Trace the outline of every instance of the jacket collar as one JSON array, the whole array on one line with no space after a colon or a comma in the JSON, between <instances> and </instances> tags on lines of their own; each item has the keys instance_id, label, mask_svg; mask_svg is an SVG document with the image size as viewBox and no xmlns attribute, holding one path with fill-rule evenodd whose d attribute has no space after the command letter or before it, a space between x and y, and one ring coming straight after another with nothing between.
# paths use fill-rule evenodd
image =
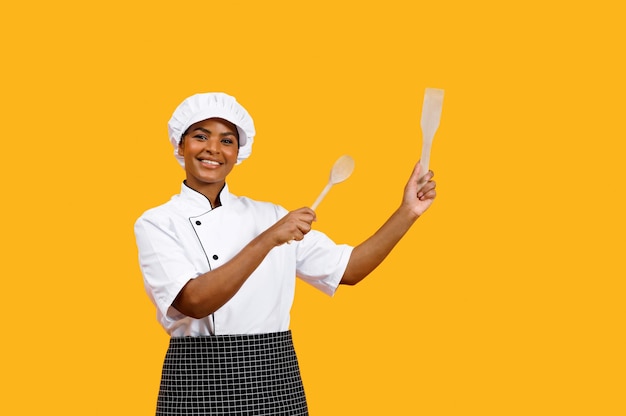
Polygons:
<instances>
[{"instance_id":1,"label":"jacket collar","mask_svg":"<svg viewBox=\"0 0 626 416\"><path fill-rule=\"evenodd\" d=\"M211 204L208 198L201 193L191 188L184 181L181 185L181 190L180 197L182 201L196 208L201 209L204 211L210 211L215 208ZM221 203L221 206L228 206L232 198L232 196L229 191L227 183L225 184L219 194L219 199Z\"/></svg>"}]
</instances>

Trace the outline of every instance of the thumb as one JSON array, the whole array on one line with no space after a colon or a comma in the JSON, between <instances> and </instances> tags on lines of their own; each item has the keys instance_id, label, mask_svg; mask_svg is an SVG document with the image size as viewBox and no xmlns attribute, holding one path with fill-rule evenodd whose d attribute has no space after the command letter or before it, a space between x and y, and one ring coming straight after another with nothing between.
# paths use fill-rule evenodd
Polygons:
<instances>
[{"instance_id":1,"label":"thumb","mask_svg":"<svg viewBox=\"0 0 626 416\"><path fill-rule=\"evenodd\" d=\"M421 178L421 170L422 170L420 161L418 161L414 168L410 178L410 181L415 183L419 183L419 181Z\"/></svg>"}]
</instances>

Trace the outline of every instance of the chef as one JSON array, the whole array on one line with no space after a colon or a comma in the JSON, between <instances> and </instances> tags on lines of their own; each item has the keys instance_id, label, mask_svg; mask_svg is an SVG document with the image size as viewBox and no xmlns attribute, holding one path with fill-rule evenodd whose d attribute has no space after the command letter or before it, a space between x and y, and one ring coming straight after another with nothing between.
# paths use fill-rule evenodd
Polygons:
<instances>
[{"instance_id":1,"label":"chef","mask_svg":"<svg viewBox=\"0 0 626 416\"><path fill-rule=\"evenodd\" d=\"M405 187L402 203L376 233L356 247L335 243L320 231L311 228L316 213L307 207L289 211L278 205L232 194L225 180L233 168L250 156L255 133L253 119L235 98L223 93L202 93L186 98L175 110L168 124L169 135L176 157L186 171L181 191L164 204L146 211L134 224L141 268L147 293L156 308L157 319L170 336L170 344L164 361L156 415L204 414L209 415L252 414L259 415L308 415L308 408L289 326L296 276L331 296L340 284L355 285L376 268L413 224L431 205L436 195L432 171L421 177L418 163Z\"/></svg>"}]
</instances>

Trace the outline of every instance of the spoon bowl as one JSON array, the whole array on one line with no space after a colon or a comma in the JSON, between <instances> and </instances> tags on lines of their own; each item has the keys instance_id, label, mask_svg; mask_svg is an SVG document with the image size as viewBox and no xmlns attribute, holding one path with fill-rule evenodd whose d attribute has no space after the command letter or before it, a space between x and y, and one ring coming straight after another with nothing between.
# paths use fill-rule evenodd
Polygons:
<instances>
[{"instance_id":1,"label":"spoon bowl","mask_svg":"<svg viewBox=\"0 0 626 416\"><path fill-rule=\"evenodd\" d=\"M348 155L344 155L337 159L332 168L330 175L330 182L336 184L342 182L348 178L352 173L354 169L355 164L353 158Z\"/></svg>"},{"instance_id":2,"label":"spoon bowl","mask_svg":"<svg viewBox=\"0 0 626 416\"><path fill-rule=\"evenodd\" d=\"M332 168L330 174L329 180L327 184L311 207L314 211L328 192L333 185L344 181L351 175L354 169L355 164L353 158L348 155L344 155L337 159Z\"/></svg>"}]
</instances>

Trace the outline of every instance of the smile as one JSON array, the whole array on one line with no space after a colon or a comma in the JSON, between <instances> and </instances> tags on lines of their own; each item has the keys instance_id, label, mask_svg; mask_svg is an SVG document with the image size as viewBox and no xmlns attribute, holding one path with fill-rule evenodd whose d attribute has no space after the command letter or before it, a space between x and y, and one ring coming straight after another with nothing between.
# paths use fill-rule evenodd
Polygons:
<instances>
[{"instance_id":1,"label":"smile","mask_svg":"<svg viewBox=\"0 0 626 416\"><path fill-rule=\"evenodd\" d=\"M216 161L204 159L201 159L200 162L205 165L218 166L222 164Z\"/></svg>"}]
</instances>

